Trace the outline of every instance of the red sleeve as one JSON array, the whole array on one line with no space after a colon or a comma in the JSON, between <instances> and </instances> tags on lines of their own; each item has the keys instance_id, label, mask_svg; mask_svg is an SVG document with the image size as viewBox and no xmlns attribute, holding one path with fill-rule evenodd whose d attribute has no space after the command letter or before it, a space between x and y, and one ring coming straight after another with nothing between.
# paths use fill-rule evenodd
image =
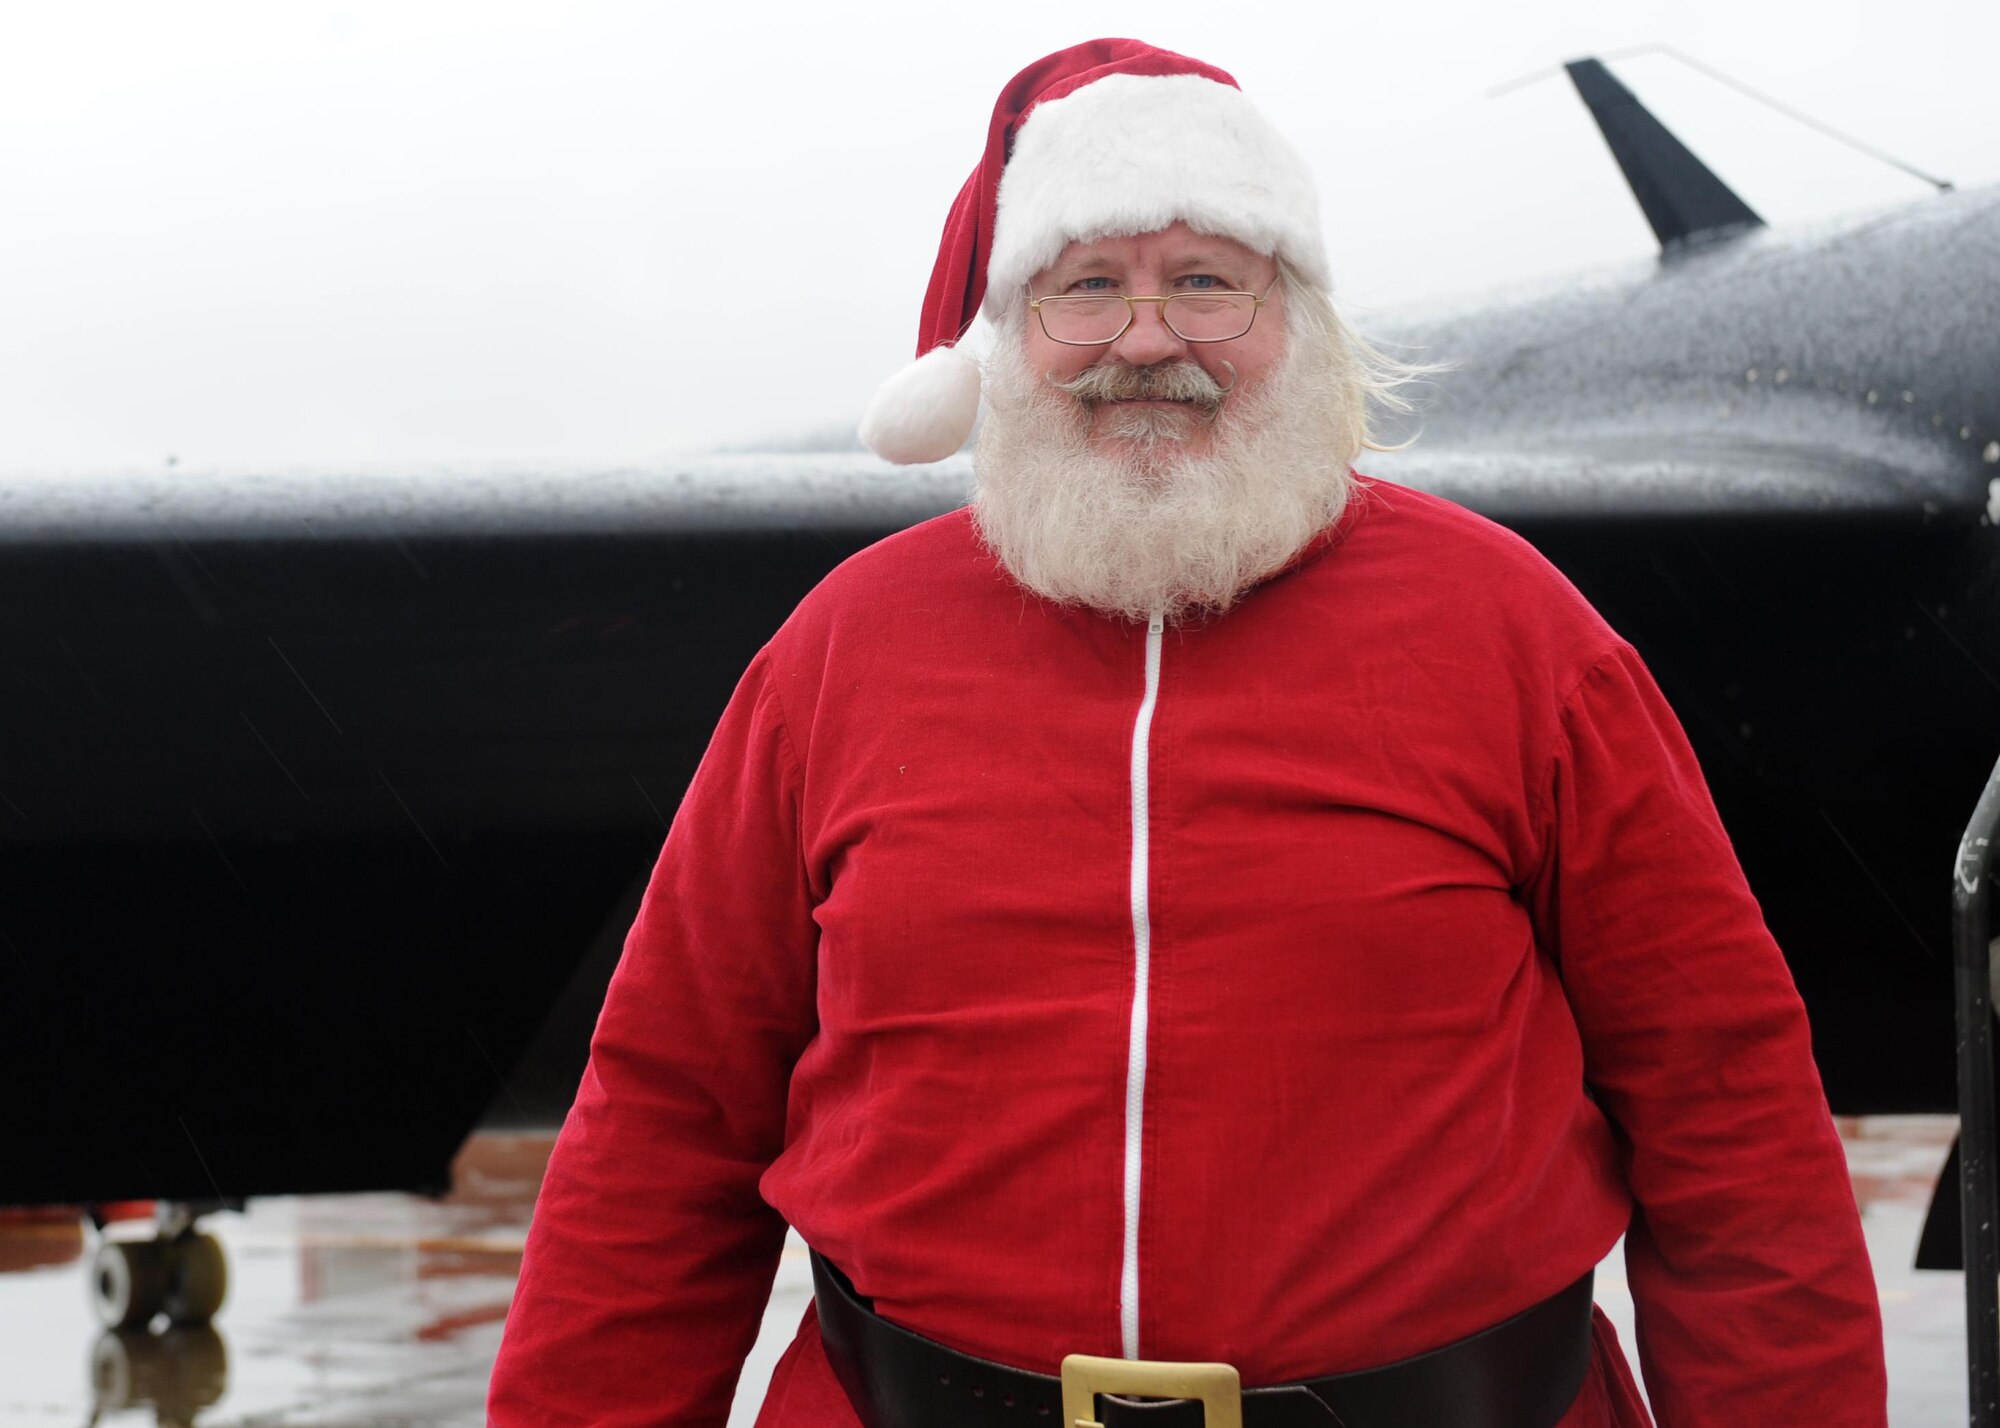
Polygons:
<instances>
[{"instance_id":1,"label":"red sleeve","mask_svg":"<svg viewBox=\"0 0 2000 1428\"><path fill-rule=\"evenodd\" d=\"M753 662L725 713L668 837L595 1029L589 1065L548 1167L488 1396L492 1425L724 1425L743 1359L754 1342L783 1241L785 1224L759 1197L758 1179L782 1148L790 1072L815 1028L815 933L797 837L799 769L785 732L765 653Z\"/></svg>"},{"instance_id":2,"label":"red sleeve","mask_svg":"<svg viewBox=\"0 0 2000 1428\"><path fill-rule=\"evenodd\" d=\"M1588 1082L1619 1134L1636 1210L1626 1249L1643 1371L1661 1428L1738 1428L1745 1424L1813 1424L1817 1428L1881 1428L1887 1419L1880 1309L1841 1147L1817 1075L1802 1003L1742 875L1682 731L1635 653L1623 646L1590 670L1566 703L1545 818L1549 853L1534 899L1545 943L1556 956L1583 1040Z\"/></svg>"}]
</instances>

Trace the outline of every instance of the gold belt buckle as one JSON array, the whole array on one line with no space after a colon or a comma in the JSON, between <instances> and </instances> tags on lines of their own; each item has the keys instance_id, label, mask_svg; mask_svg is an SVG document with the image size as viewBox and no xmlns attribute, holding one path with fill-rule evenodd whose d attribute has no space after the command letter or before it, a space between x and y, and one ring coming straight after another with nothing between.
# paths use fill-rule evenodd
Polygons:
<instances>
[{"instance_id":1,"label":"gold belt buckle","mask_svg":"<svg viewBox=\"0 0 2000 1428\"><path fill-rule=\"evenodd\" d=\"M1241 1390L1239 1372L1229 1364L1132 1360L1071 1354L1062 1361L1061 1374L1064 1428L1102 1428L1095 1418L1095 1395L1102 1393L1166 1399L1198 1400L1203 1404L1205 1428L1242 1428Z\"/></svg>"}]
</instances>

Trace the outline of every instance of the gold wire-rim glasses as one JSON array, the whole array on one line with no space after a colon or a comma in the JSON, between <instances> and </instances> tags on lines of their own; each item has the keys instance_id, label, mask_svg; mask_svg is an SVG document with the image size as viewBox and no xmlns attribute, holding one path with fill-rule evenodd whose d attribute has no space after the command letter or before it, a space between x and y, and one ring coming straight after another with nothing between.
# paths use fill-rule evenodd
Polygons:
<instances>
[{"instance_id":1,"label":"gold wire-rim glasses","mask_svg":"<svg viewBox=\"0 0 2000 1428\"><path fill-rule=\"evenodd\" d=\"M1058 294L1037 298L1030 297L1028 303L1046 337L1060 345L1085 346L1108 346L1123 337L1136 319L1135 303L1159 303L1162 321L1176 338L1185 342L1199 344L1233 341L1247 335L1254 325L1257 314L1277 286L1275 282L1260 296L1243 290L1208 290L1164 295L1136 296L1114 293ZM1212 298L1243 297L1252 300L1243 329L1227 337L1189 337L1173 325L1170 306L1178 298ZM1115 298L1126 305L1125 322L1109 337L1084 341L1057 337L1049 329L1043 305L1086 301L1101 302Z\"/></svg>"}]
</instances>

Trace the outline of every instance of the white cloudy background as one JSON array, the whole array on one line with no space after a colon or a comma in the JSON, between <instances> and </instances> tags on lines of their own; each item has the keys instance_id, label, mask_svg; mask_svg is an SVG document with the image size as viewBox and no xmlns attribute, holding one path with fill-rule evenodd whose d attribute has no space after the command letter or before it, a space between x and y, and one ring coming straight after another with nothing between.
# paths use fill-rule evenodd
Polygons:
<instances>
[{"instance_id":1,"label":"white cloudy background","mask_svg":"<svg viewBox=\"0 0 2000 1428\"><path fill-rule=\"evenodd\" d=\"M996 89L1029 59L1094 34L1132 34L1227 67L1305 152L1321 178L1335 269L1351 305L1380 309L1649 256L1653 243L1585 112L1561 77L1488 98L1493 87L1579 55L1663 41L1962 187L2000 180L1994 107L2000 8L1987 0L1827 3L1685 0L1680 3L1311 3L697 5L538 0L127 4L0 0L0 471L369 465L502 461L601 464L827 432L850 423L878 379L907 358L945 208L975 161ZM1803 129L1662 56L1612 67L1770 221L1789 224L1926 196L1924 185Z\"/></svg>"}]
</instances>

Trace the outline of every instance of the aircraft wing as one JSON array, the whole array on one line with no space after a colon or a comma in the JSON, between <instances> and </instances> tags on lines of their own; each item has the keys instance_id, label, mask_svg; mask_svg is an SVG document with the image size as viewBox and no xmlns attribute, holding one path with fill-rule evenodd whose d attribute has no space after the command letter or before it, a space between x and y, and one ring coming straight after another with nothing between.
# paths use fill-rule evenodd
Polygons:
<instances>
[{"instance_id":1,"label":"aircraft wing","mask_svg":"<svg viewBox=\"0 0 2000 1428\"><path fill-rule=\"evenodd\" d=\"M647 465L596 469L498 466L360 470L254 468L102 474L63 473L0 481L0 546L82 543L291 540L397 540L747 534L804 530L885 533L961 505L970 475L965 461L901 469L861 453L700 455Z\"/></svg>"}]
</instances>

